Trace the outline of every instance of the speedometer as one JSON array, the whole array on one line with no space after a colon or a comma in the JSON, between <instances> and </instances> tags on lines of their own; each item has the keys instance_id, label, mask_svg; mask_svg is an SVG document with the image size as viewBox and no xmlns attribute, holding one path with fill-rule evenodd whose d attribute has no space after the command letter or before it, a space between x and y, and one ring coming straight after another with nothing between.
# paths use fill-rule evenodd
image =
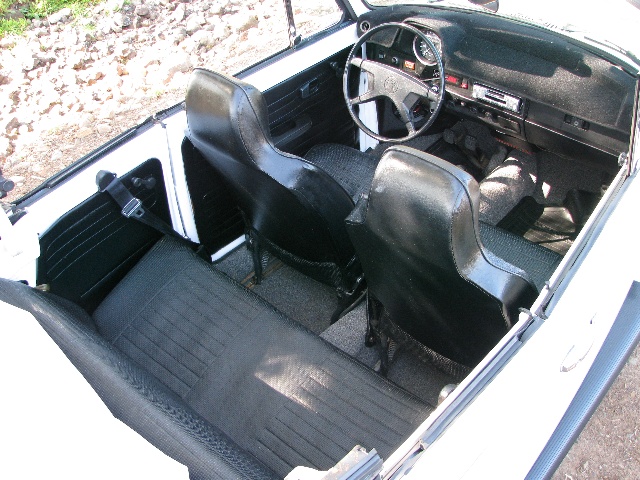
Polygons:
<instances>
[{"instance_id":1,"label":"speedometer","mask_svg":"<svg viewBox=\"0 0 640 480\"><path fill-rule=\"evenodd\" d=\"M413 47L414 53L417 59L422 63L426 65L435 65L437 62L433 51L421 37L417 36L414 38ZM440 56L442 56L442 44L438 35L431 31L427 31L423 33L433 44L436 48Z\"/></svg>"}]
</instances>

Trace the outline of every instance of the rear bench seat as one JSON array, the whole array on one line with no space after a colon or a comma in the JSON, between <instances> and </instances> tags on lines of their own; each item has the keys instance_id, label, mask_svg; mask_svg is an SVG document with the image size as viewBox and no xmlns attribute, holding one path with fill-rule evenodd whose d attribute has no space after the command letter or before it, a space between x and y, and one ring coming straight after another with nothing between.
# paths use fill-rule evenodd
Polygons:
<instances>
[{"instance_id":1,"label":"rear bench seat","mask_svg":"<svg viewBox=\"0 0 640 480\"><path fill-rule=\"evenodd\" d=\"M214 268L176 240L163 237L90 316L70 302L11 281L0 279L0 299L31 312L95 389L114 415L170 456L189 467L191 478L282 478L298 464L327 471L357 444L387 457L434 408L387 381L292 320Z\"/></svg>"}]
</instances>

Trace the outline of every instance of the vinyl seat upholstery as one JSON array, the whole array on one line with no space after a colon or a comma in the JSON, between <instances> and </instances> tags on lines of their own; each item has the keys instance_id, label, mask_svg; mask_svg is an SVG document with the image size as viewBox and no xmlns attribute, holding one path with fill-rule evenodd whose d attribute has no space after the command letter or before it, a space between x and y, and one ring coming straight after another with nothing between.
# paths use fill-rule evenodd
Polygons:
<instances>
[{"instance_id":1,"label":"vinyl seat upholstery","mask_svg":"<svg viewBox=\"0 0 640 480\"><path fill-rule=\"evenodd\" d=\"M331 467L358 444L387 456L430 414L434 408L379 376L282 313L204 261L178 240L166 236L152 249L98 307L91 318L74 304L15 282L0 279L0 298L32 313L99 394L114 414L167 454L188 466L194 478L282 478L295 466L302 465L323 470Z\"/></svg>"},{"instance_id":2,"label":"vinyl seat upholstery","mask_svg":"<svg viewBox=\"0 0 640 480\"><path fill-rule=\"evenodd\" d=\"M432 155L407 147L391 147L382 157L367 197L360 201L347 222L348 230L362 264L369 291L371 325L374 331L385 330L381 322L387 317L412 337L439 354L466 366L475 366L513 325L517 320L520 307L529 307L537 295L538 288L548 277L559 260L552 253L544 254L539 246L484 225L482 229L489 234L482 235L478 219L479 190L477 182L466 172ZM526 271L486 248L482 238L488 238L513 260L522 257L537 267L536 282Z\"/></svg>"},{"instance_id":3,"label":"vinyl seat upholstery","mask_svg":"<svg viewBox=\"0 0 640 480\"><path fill-rule=\"evenodd\" d=\"M353 208L359 193L367 189L377 163L375 158L345 146L331 145L314 147L306 159L280 151L275 147L269 130L267 106L262 94L258 89L240 80L203 69L195 69L192 74L186 97L186 110L188 125L187 137L204 157L229 184L243 213L247 230L256 248L266 248L286 262L304 273L333 286L340 292L349 291L361 273L354 259L354 251L345 229L344 220Z\"/></svg>"}]
</instances>

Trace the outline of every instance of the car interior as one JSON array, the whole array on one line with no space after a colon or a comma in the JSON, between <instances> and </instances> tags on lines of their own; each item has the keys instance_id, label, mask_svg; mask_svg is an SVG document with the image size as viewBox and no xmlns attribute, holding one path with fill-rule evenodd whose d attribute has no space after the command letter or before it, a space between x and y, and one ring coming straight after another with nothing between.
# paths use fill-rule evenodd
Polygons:
<instances>
[{"instance_id":1,"label":"car interior","mask_svg":"<svg viewBox=\"0 0 640 480\"><path fill-rule=\"evenodd\" d=\"M328 471L358 445L387 459L499 342L543 290L618 171L618 155L628 149L636 78L612 60L541 28L492 15L431 7L388 7L369 12L357 19L358 43L264 92L240 79L200 68L193 71L184 104L188 126L181 151L198 238L195 243L165 229L171 220L162 165L152 157L121 178L105 177L99 192L61 217L42 237L36 288L0 278L0 299L31 312L90 383L114 415L167 454L189 467L191 478L283 478L299 465ZM380 140L375 148L360 149L360 129ZM376 107L373 122L360 115L367 103Z\"/></svg>"}]
</instances>

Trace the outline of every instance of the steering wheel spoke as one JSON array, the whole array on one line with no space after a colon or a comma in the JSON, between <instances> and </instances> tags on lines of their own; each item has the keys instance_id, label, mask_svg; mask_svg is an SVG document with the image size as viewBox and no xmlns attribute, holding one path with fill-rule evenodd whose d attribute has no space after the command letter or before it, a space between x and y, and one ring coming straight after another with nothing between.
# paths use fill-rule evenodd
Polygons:
<instances>
[{"instance_id":1,"label":"steering wheel spoke","mask_svg":"<svg viewBox=\"0 0 640 480\"><path fill-rule=\"evenodd\" d=\"M354 98L350 98L349 101L351 105L357 105L368 102L380 97L381 95L372 88L371 87L368 91Z\"/></svg>"},{"instance_id":2,"label":"steering wheel spoke","mask_svg":"<svg viewBox=\"0 0 640 480\"><path fill-rule=\"evenodd\" d=\"M427 80L438 86L435 91L426 83L419 78L397 67L364 58L358 57L363 45L372 38L374 34L385 28L405 29L424 40L435 52L435 47L427 37L419 30L413 26L399 23L389 23L370 29L356 43L350 53L346 63L343 85L343 89L349 112L356 123L366 134L381 141L404 141L419 135L425 131L432 125L443 102L444 94L444 68L440 55L436 55L438 62L436 68L441 72L439 76ZM396 139L388 138L373 132L362 123L352 107L382 97L388 98L398 110L400 119L408 130L408 136ZM350 85L349 76L352 67L356 67L368 76L368 91L354 97L349 94ZM411 109L419 99L429 103L430 109L433 113L420 128L416 128Z\"/></svg>"},{"instance_id":3,"label":"steering wheel spoke","mask_svg":"<svg viewBox=\"0 0 640 480\"><path fill-rule=\"evenodd\" d=\"M416 130L412 114L410 110L406 105L404 101L394 101L394 104L399 113L401 119L408 131L409 135L415 134Z\"/></svg>"}]
</instances>

